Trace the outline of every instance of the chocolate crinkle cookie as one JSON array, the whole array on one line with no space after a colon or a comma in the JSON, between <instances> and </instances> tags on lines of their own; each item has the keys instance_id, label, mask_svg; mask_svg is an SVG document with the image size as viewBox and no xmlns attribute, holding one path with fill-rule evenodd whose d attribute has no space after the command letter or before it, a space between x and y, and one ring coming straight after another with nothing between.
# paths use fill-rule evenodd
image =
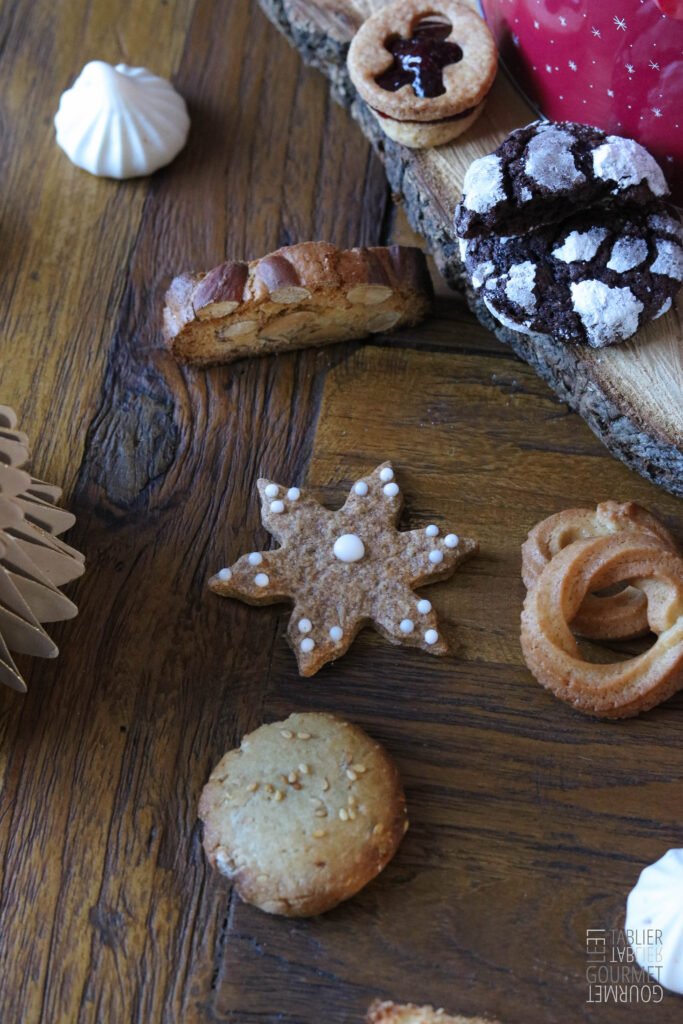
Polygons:
<instances>
[{"instance_id":1,"label":"chocolate crinkle cookie","mask_svg":"<svg viewBox=\"0 0 683 1024\"><path fill-rule=\"evenodd\" d=\"M609 135L589 126L570 123L536 122L511 133L493 154L475 160L465 176L463 198L456 210L455 223L462 259L472 288L499 322L517 332L550 334L557 340L601 347L631 338L647 322L667 312L683 279L683 229L675 212L662 201L669 193L663 173L648 151L632 140Z\"/></svg>"},{"instance_id":2,"label":"chocolate crinkle cookie","mask_svg":"<svg viewBox=\"0 0 683 1024\"><path fill-rule=\"evenodd\" d=\"M473 289L478 292L489 310L500 322L516 331L547 333L560 340L599 347L631 337L644 323L667 312L683 277L683 227L662 203L644 212L593 209L523 235L501 237L493 234L461 241L462 258Z\"/></svg>"}]
</instances>

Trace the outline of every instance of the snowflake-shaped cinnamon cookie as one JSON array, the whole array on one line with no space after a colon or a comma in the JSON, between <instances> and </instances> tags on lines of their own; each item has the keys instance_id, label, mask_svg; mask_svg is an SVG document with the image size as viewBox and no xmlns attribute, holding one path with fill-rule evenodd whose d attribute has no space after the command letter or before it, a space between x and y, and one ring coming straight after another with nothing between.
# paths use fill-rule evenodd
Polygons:
<instances>
[{"instance_id":1,"label":"snowflake-shaped cinnamon cookie","mask_svg":"<svg viewBox=\"0 0 683 1024\"><path fill-rule=\"evenodd\" d=\"M326 663L344 654L361 628L370 624L391 643L409 645L440 656L448 651L430 601L414 594L414 589L450 576L462 560L478 550L477 541L441 531L436 525L400 533L396 527L403 500L390 463L386 462L355 483L343 507L336 512L325 508L306 492L295 487L287 488L263 479L258 481L263 524L281 546L277 549L244 555L230 568L223 569L209 581L210 590L222 596L237 598L255 606L289 601L295 603L288 627L288 639L296 654L301 676L312 676Z\"/></svg>"}]
</instances>

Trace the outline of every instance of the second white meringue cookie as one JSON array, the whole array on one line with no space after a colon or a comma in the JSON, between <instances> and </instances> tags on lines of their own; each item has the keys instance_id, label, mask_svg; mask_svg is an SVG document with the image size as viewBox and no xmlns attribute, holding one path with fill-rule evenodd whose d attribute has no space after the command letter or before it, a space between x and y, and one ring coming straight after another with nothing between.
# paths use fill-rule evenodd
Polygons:
<instances>
[{"instance_id":1,"label":"second white meringue cookie","mask_svg":"<svg viewBox=\"0 0 683 1024\"><path fill-rule=\"evenodd\" d=\"M168 81L143 68L135 68L120 64L115 67L102 61L92 61L85 66L71 88L62 94L55 120L57 142L74 164L94 175L122 179L150 174L172 161L185 144L190 126L190 120L184 100Z\"/></svg>"},{"instance_id":2,"label":"second white meringue cookie","mask_svg":"<svg viewBox=\"0 0 683 1024\"><path fill-rule=\"evenodd\" d=\"M631 942L638 964L649 971L655 980L669 990L683 994L683 849L671 849L660 859L643 870L636 885L628 896L625 929L633 938Z\"/></svg>"}]
</instances>

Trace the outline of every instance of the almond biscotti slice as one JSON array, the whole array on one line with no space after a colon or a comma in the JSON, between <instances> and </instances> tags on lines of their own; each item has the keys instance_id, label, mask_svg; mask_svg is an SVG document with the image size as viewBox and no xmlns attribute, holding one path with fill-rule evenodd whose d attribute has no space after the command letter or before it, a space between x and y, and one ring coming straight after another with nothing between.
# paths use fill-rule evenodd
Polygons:
<instances>
[{"instance_id":1,"label":"almond biscotti slice","mask_svg":"<svg viewBox=\"0 0 683 1024\"><path fill-rule=\"evenodd\" d=\"M184 274L174 279L167 293L164 315L165 340L174 356L183 363L201 365L229 362L244 357L359 338L420 322L430 310L432 290L425 257L418 248L401 246L361 248L341 250L325 242L307 242L286 247L252 262L228 261L206 274Z\"/></svg>"},{"instance_id":2,"label":"almond biscotti slice","mask_svg":"<svg viewBox=\"0 0 683 1024\"><path fill-rule=\"evenodd\" d=\"M430 1006L400 1005L390 1002L376 1001L370 1006L367 1017L367 1024L496 1024L496 1022L479 1017L450 1016L441 1009L436 1010Z\"/></svg>"}]
</instances>

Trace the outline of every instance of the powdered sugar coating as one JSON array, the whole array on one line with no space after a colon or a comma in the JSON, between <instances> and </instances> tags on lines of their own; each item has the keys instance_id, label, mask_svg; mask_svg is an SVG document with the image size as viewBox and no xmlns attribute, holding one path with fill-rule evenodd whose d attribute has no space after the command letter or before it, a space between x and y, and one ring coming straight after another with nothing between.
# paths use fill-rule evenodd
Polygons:
<instances>
[{"instance_id":1,"label":"powdered sugar coating","mask_svg":"<svg viewBox=\"0 0 683 1024\"><path fill-rule=\"evenodd\" d=\"M534 288L536 273L536 265L530 261L511 266L508 275L508 279L505 286L505 291L508 298L526 312L531 313L536 309L536 297L534 293Z\"/></svg>"},{"instance_id":2,"label":"powdered sugar coating","mask_svg":"<svg viewBox=\"0 0 683 1024\"><path fill-rule=\"evenodd\" d=\"M592 228L587 231L571 231L561 246L552 251L552 256L568 264L579 261L588 261L594 258L600 246L608 234L607 230L602 228Z\"/></svg>"},{"instance_id":3,"label":"powdered sugar coating","mask_svg":"<svg viewBox=\"0 0 683 1024\"><path fill-rule=\"evenodd\" d=\"M679 220L672 216L664 214L652 214L649 219L649 224L656 231L673 235L683 242L683 226Z\"/></svg>"},{"instance_id":4,"label":"powdered sugar coating","mask_svg":"<svg viewBox=\"0 0 683 1024\"><path fill-rule=\"evenodd\" d=\"M531 321L516 322L494 307L489 299L484 299L484 303L491 314L504 326L513 331L525 334L532 334Z\"/></svg>"},{"instance_id":5,"label":"powdered sugar coating","mask_svg":"<svg viewBox=\"0 0 683 1024\"><path fill-rule=\"evenodd\" d=\"M525 173L540 185L551 191L559 191L585 182L585 176L577 166L570 147L574 140L569 133L561 129L550 127L533 136L526 147Z\"/></svg>"},{"instance_id":6,"label":"powdered sugar coating","mask_svg":"<svg viewBox=\"0 0 683 1024\"><path fill-rule=\"evenodd\" d=\"M654 195L659 196L667 195L669 191L663 172L649 152L633 140L617 136L608 136L607 141L593 151L593 169L596 176L603 180L615 182L619 190L623 190L646 181Z\"/></svg>"},{"instance_id":7,"label":"powdered sugar coating","mask_svg":"<svg viewBox=\"0 0 683 1024\"><path fill-rule=\"evenodd\" d=\"M491 261L485 261L474 268L471 275L472 286L476 289L480 288L489 277L495 273L495 264Z\"/></svg>"},{"instance_id":8,"label":"powdered sugar coating","mask_svg":"<svg viewBox=\"0 0 683 1024\"><path fill-rule=\"evenodd\" d=\"M629 288L611 287L600 281L592 279L571 283L572 306L580 318L586 332L587 340L592 347L601 347L617 340L624 340L638 331L640 314L645 308Z\"/></svg>"},{"instance_id":9,"label":"powdered sugar coating","mask_svg":"<svg viewBox=\"0 0 683 1024\"><path fill-rule=\"evenodd\" d=\"M506 199L503 183L503 167L501 159L493 154L474 160L470 166L465 176L463 187L464 194L463 201L465 207L478 213L484 213Z\"/></svg>"},{"instance_id":10,"label":"powdered sugar coating","mask_svg":"<svg viewBox=\"0 0 683 1024\"><path fill-rule=\"evenodd\" d=\"M645 261L648 255L648 245L644 239L632 238L617 239L612 249L609 260L606 265L607 269L622 273L635 268Z\"/></svg>"},{"instance_id":11,"label":"powdered sugar coating","mask_svg":"<svg viewBox=\"0 0 683 1024\"><path fill-rule=\"evenodd\" d=\"M674 242L664 239L657 239L657 258L651 267L652 273L662 274L679 281L683 281L683 249Z\"/></svg>"},{"instance_id":12,"label":"powdered sugar coating","mask_svg":"<svg viewBox=\"0 0 683 1024\"><path fill-rule=\"evenodd\" d=\"M666 314L670 310L672 306L672 300L669 296L653 317L654 321L655 320Z\"/></svg>"}]
</instances>

